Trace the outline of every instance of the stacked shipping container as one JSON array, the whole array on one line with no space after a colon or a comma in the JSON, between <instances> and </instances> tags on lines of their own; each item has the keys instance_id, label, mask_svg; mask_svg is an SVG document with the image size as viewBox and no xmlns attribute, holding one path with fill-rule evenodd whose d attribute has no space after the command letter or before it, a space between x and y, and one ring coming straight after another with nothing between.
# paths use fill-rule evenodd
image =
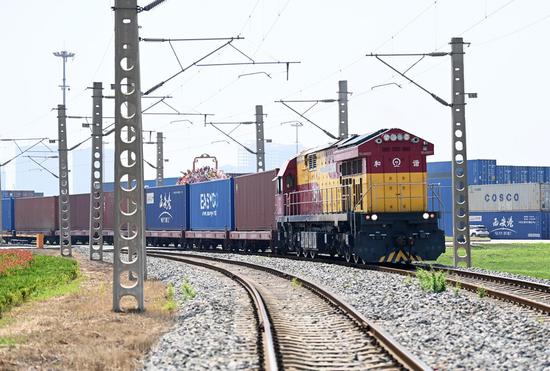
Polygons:
<instances>
[{"instance_id":1,"label":"stacked shipping container","mask_svg":"<svg viewBox=\"0 0 550 371\"><path fill-rule=\"evenodd\" d=\"M535 185L529 186L524 183L550 183L550 167L520 166L504 166L496 165L496 160L468 160L468 181L470 188L470 214L491 211L523 212L527 211L543 213L550 211L548 207L549 201L540 199L543 186ZM432 209L440 212L440 227L445 231L446 235L452 235L452 189L451 162L428 163L428 193ZM504 188L494 190L491 194L495 193L499 197L511 194L521 195L523 202L530 203L528 196L529 192L535 192L534 188L528 187L539 187L539 200L531 199L532 204L521 205L521 204L508 201L497 204L504 210L495 210L493 205L493 209L485 209L489 205L484 205L474 199L478 194L471 190L477 186L485 186L487 185L502 185ZM541 214L537 217L528 219L537 224L539 219L541 228L546 224L547 217ZM536 236L536 232L518 233L516 238L534 238L527 235ZM541 238L550 238L541 232ZM502 235L493 238L510 238ZM532 225L523 222L522 225ZM470 224L477 224L474 220ZM520 220L522 216L516 215ZM485 195L480 196L484 200ZM480 214L476 214L478 220ZM517 185L518 189L512 188Z\"/></svg>"}]
</instances>

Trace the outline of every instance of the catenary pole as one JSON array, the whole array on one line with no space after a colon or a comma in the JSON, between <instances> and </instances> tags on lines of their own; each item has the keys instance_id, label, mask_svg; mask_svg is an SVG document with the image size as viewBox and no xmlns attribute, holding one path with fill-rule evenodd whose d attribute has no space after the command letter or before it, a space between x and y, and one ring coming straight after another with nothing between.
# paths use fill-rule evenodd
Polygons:
<instances>
[{"instance_id":1,"label":"catenary pole","mask_svg":"<svg viewBox=\"0 0 550 371\"><path fill-rule=\"evenodd\" d=\"M466 136L465 107L464 64L464 53L463 49L464 43L462 38L452 38L451 42L452 84L452 160L453 213L453 231L454 265L457 266L461 263L465 263L467 267L471 267L471 254L469 224L468 176L467 165Z\"/></svg>"},{"instance_id":2,"label":"catenary pole","mask_svg":"<svg viewBox=\"0 0 550 371\"><path fill-rule=\"evenodd\" d=\"M65 105L58 105L58 146L59 168L59 197L58 201L59 217L59 234L60 252L62 256L72 256L71 232L70 219L69 177L68 176L69 172L68 168L67 153L66 117Z\"/></svg>"},{"instance_id":3,"label":"catenary pole","mask_svg":"<svg viewBox=\"0 0 550 371\"><path fill-rule=\"evenodd\" d=\"M157 132L156 150L157 152L156 161L157 159L156 172L156 186L158 187L164 185L164 166L163 143L163 132Z\"/></svg>"},{"instance_id":4,"label":"catenary pole","mask_svg":"<svg viewBox=\"0 0 550 371\"><path fill-rule=\"evenodd\" d=\"M261 172L265 171L265 147L264 132L263 109L263 105L258 105L255 107L256 111L256 158L257 172Z\"/></svg>"},{"instance_id":5,"label":"catenary pole","mask_svg":"<svg viewBox=\"0 0 550 371\"><path fill-rule=\"evenodd\" d=\"M137 0L115 0L115 76L115 192L113 298L113 311L121 311L121 299L125 296L132 296L136 301L138 311L144 311L145 249L144 218L144 202L143 159L141 100L138 25L138 11ZM129 276L136 280L130 285L124 285L120 280ZM128 251L127 259L122 255L123 249Z\"/></svg>"},{"instance_id":6,"label":"catenary pole","mask_svg":"<svg viewBox=\"0 0 550 371\"><path fill-rule=\"evenodd\" d=\"M343 80L339 82L338 103L339 113L339 139L347 138L349 134L348 133L348 97L347 84L347 80Z\"/></svg>"},{"instance_id":7,"label":"catenary pole","mask_svg":"<svg viewBox=\"0 0 550 371\"><path fill-rule=\"evenodd\" d=\"M92 125L91 169L90 204L90 217L89 234L90 260L103 261L103 227L104 205L103 178L103 124L102 101L103 95L101 82L94 82L93 86Z\"/></svg>"}]
</instances>

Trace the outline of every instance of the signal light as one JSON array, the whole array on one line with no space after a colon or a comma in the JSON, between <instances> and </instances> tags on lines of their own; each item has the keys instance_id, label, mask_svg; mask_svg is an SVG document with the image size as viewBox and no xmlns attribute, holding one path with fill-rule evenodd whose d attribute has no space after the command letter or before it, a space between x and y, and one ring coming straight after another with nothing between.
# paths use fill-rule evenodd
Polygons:
<instances>
[{"instance_id":1,"label":"signal light","mask_svg":"<svg viewBox=\"0 0 550 371\"><path fill-rule=\"evenodd\" d=\"M423 213L422 217L426 220L430 218L430 215L427 213Z\"/></svg>"},{"instance_id":2,"label":"signal light","mask_svg":"<svg viewBox=\"0 0 550 371\"><path fill-rule=\"evenodd\" d=\"M378 215L376 214L372 214L371 219L371 220L375 221L378 220Z\"/></svg>"}]
</instances>

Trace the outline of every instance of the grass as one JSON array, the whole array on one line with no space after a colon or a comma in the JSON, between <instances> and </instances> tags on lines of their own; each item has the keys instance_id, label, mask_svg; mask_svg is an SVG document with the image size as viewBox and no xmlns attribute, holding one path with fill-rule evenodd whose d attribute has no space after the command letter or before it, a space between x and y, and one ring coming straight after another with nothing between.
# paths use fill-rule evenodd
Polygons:
<instances>
[{"instance_id":1,"label":"grass","mask_svg":"<svg viewBox=\"0 0 550 371\"><path fill-rule=\"evenodd\" d=\"M416 275L419 284L422 290L429 292L437 293L442 292L446 290L446 280L444 272L430 271L422 269L417 269Z\"/></svg>"},{"instance_id":2,"label":"grass","mask_svg":"<svg viewBox=\"0 0 550 371\"><path fill-rule=\"evenodd\" d=\"M481 244L472 248L472 266L497 271L506 272L547 279L550 279L550 243L503 243L501 244ZM452 248L447 248L446 253L438 258L437 263L448 265L453 265L453 252Z\"/></svg>"},{"instance_id":3,"label":"grass","mask_svg":"<svg viewBox=\"0 0 550 371\"><path fill-rule=\"evenodd\" d=\"M197 294L195 289L192 287L187 278L185 278L183 283L181 287L181 293L183 297L183 301L185 302L185 301L194 299Z\"/></svg>"},{"instance_id":4,"label":"grass","mask_svg":"<svg viewBox=\"0 0 550 371\"><path fill-rule=\"evenodd\" d=\"M483 287L478 287L476 292L479 298L484 298L486 295L486 289Z\"/></svg>"},{"instance_id":5,"label":"grass","mask_svg":"<svg viewBox=\"0 0 550 371\"><path fill-rule=\"evenodd\" d=\"M25 338L21 336L15 337L9 336L5 336L7 337L0 337L0 347L5 346L11 346L23 343L25 342Z\"/></svg>"},{"instance_id":6,"label":"grass","mask_svg":"<svg viewBox=\"0 0 550 371\"><path fill-rule=\"evenodd\" d=\"M301 283L298 278L294 277L291 280L291 286L294 288L300 287L301 285Z\"/></svg>"},{"instance_id":7,"label":"grass","mask_svg":"<svg viewBox=\"0 0 550 371\"><path fill-rule=\"evenodd\" d=\"M166 292L165 296L166 302L163 307L163 309L168 310L166 311L172 312L177 308L177 304L175 300L175 291L174 287L172 283L168 283L167 287L166 288Z\"/></svg>"},{"instance_id":8,"label":"grass","mask_svg":"<svg viewBox=\"0 0 550 371\"><path fill-rule=\"evenodd\" d=\"M0 277L0 316L12 307L31 299L42 299L75 291L78 287L79 282L72 282L78 277L79 269L78 265L76 261L64 258L51 256L35 255L28 266L15 269L11 269Z\"/></svg>"}]
</instances>

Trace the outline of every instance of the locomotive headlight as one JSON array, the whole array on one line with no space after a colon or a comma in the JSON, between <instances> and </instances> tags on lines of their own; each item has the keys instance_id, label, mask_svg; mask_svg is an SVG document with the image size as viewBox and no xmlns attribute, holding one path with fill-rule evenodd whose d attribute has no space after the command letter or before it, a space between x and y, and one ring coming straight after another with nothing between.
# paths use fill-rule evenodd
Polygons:
<instances>
[{"instance_id":1,"label":"locomotive headlight","mask_svg":"<svg viewBox=\"0 0 550 371\"><path fill-rule=\"evenodd\" d=\"M385 134L383 138L385 142L386 141L389 141L390 139L390 135L389 134Z\"/></svg>"},{"instance_id":2,"label":"locomotive headlight","mask_svg":"<svg viewBox=\"0 0 550 371\"><path fill-rule=\"evenodd\" d=\"M403 136L403 139L407 141L410 139L410 135L407 133L406 132Z\"/></svg>"},{"instance_id":3,"label":"locomotive headlight","mask_svg":"<svg viewBox=\"0 0 550 371\"><path fill-rule=\"evenodd\" d=\"M403 139L403 135L404 134L401 133L397 134L397 139L398 141L402 141Z\"/></svg>"},{"instance_id":4,"label":"locomotive headlight","mask_svg":"<svg viewBox=\"0 0 550 371\"><path fill-rule=\"evenodd\" d=\"M423 213L422 217L426 220L430 218L430 215L427 213Z\"/></svg>"},{"instance_id":5,"label":"locomotive headlight","mask_svg":"<svg viewBox=\"0 0 550 371\"><path fill-rule=\"evenodd\" d=\"M390 140L392 141L396 141L397 139L397 135L395 134L391 134L390 136Z\"/></svg>"},{"instance_id":6,"label":"locomotive headlight","mask_svg":"<svg viewBox=\"0 0 550 371\"><path fill-rule=\"evenodd\" d=\"M435 218L435 214L433 213L431 213L430 216L430 218L434 219Z\"/></svg>"},{"instance_id":7,"label":"locomotive headlight","mask_svg":"<svg viewBox=\"0 0 550 371\"><path fill-rule=\"evenodd\" d=\"M371 220L375 221L378 220L378 215L376 214L372 214L371 216Z\"/></svg>"}]
</instances>

